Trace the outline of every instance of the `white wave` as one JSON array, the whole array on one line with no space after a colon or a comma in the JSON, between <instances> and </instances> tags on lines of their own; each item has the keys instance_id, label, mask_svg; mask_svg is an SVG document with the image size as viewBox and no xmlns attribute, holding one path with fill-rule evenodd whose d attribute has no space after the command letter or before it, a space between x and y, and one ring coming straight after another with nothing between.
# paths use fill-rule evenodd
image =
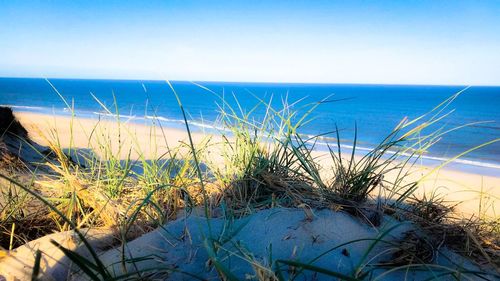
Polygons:
<instances>
[{"instance_id":1,"label":"white wave","mask_svg":"<svg viewBox=\"0 0 500 281\"><path fill-rule=\"evenodd\" d=\"M91 112L94 114L102 116L112 117L117 118L117 117L125 119L133 120L134 119L142 119L137 117L136 115L124 115L120 114L120 115L110 113L100 112Z\"/></svg>"},{"instance_id":2,"label":"white wave","mask_svg":"<svg viewBox=\"0 0 500 281\"><path fill-rule=\"evenodd\" d=\"M219 131L230 131L226 128L225 128L211 124L207 122L189 121L188 120L188 124L197 127L202 128ZM160 121L174 123L185 124L185 121L181 119L171 119L160 116L152 116L146 115L145 119L154 120L158 120Z\"/></svg>"},{"instance_id":3,"label":"white wave","mask_svg":"<svg viewBox=\"0 0 500 281\"><path fill-rule=\"evenodd\" d=\"M171 119L160 116L153 116L147 115L146 114L145 119L154 120L158 120L166 122L181 123L185 124L184 123L184 121L179 119Z\"/></svg>"},{"instance_id":4,"label":"white wave","mask_svg":"<svg viewBox=\"0 0 500 281\"><path fill-rule=\"evenodd\" d=\"M456 159L451 162L452 163L459 163L461 164L475 166L489 168L500 169L500 165L492 163L486 162L477 161L464 159ZM441 161L443 162L450 161L450 158L441 157L427 156L422 156L423 159L427 159L432 160Z\"/></svg>"},{"instance_id":5,"label":"white wave","mask_svg":"<svg viewBox=\"0 0 500 281\"><path fill-rule=\"evenodd\" d=\"M226 128L210 124L206 123L198 122L188 121L188 123L198 127L200 127L214 130L221 131L230 132L230 130Z\"/></svg>"},{"instance_id":6,"label":"white wave","mask_svg":"<svg viewBox=\"0 0 500 281\"><path fill-rule=\"evenodd\" d=\"M483 167L487 168L500 169L500 164L491 163L472 160L462 159L459 158L452 161L449 163L455 163L472 166ZM436 156L424 155L418 155L419 158L426 160L431 160L441 162L448 162L453 158L440 157ZM316 144L333 147L337 147L337 144L335 142L334 144L325 142L316 142ZM373 150L375 148L362 147L356 146L356 150L359 150L368 152ZM351 145L342 144L339 146L343 149L352 149L355 147ZM413 156L418 157L409 153L400 153L401 156ZM394 153L397 151L389 150L388 149L387 153ZM308 141L312 143L314 141Z\"/></svg>"},{"instance_id":7,"label":"white wave","mask_svg":"<svg viewBox=\"0 0 500 281\"><path fill-rule=\"evenodd\" d=\"M45 107L27 106L12 105L4 104L0 104L0 106L5 107L15 108L19 109L34 110L51 110L51 108Z\"/></svg>"}]
</instances>

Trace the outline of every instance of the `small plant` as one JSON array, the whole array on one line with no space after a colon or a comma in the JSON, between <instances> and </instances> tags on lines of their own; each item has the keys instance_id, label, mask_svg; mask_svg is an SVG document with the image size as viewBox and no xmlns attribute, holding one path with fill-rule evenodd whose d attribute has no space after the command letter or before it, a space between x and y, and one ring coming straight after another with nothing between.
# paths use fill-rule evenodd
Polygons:
<instances>
[{"instance_id":1,"label":"small plant","mask_svg":"<svg viewBox=\"0 0 500 281\"><path fill-rule=\"evenodd\" d=\"M310 159L301 159L302 155L297 152L296 138L298 137L298 129L309 121L308 116L319 104L306 105L306 113L302 115L293 107L297 104L288 104L284 101L282 108L276 111L271 105L271 101L267 102L260 100L256 106L248 111L244 111L235 97L236 109L226 100L222 100L222 106L220 106L220 117L217 124L222 128L221 153L223 157L222 163L214 162L210 167L214 174L217 182L224 186L226 199L235 209L248 210L280 205L289 206L298 206L310 194L314 194L312 182L302 170L301 161ZM253 119L252 114L257 110L265 110L265 116L260 120Z\"/></svg>"}]
</instances>

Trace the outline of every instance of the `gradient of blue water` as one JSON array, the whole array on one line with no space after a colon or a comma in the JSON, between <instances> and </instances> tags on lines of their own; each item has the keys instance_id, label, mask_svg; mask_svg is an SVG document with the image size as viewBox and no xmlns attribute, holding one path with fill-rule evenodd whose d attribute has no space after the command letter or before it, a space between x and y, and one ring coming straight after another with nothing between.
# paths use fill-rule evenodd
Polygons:
<instances>
[{"instance_id":1,"label":"gradient of blue water","mask_svg":"<svg viewBox=\"0 0 500 281\"><path fill-rule=\"evenodd\" d=\"M279 107L285 98L289 104L302 99L298 106L320 101L326 98L330 101L319 106L313 113L315 120L301 129L301 133L313 135L333 131L336 124L341 130L341 138L346 144L353 141L355 123L358 129L359 147L373 147L395 127L403 117L414 118L427 112L452 95L466 87L460 86L361 85L349 84L293 84L201 82L198 83L225 97L235 107L234 95L244 109L249 110L259 102L256 96L268 102L272 96L272 102L275 107ZM95 112L103 111L94 96L109 107L113 107L115 96L120 114L140 117L157 115L171 122L165 122L170 126L180 126L181 113L170 87L163 81L86 80L49 79L66 100L74 102L75 109L81 115L91 116ZM491 122L463 128L447 135L430 149L428 157L450 158L468 149L491 140L500 138L500 87L471 87L458 97L449 108L456 111L434 127L443 126L450 128L471 122L486 121ZM63 109L67 107L45 79L9 78L0 78L0 104L19 106L18 110L46 112L65 114ZM216 119L219 113L217 104L221 104L219 98L209 91L189 82L171 82L191 117L195 121L205 120L206 124ZM493 167L500 165L500 143L495 143L470 153L462 158L464 163L471 161ZM254 115L258 119L265 113L262 106Z\"/></svg>"}]
</instances>

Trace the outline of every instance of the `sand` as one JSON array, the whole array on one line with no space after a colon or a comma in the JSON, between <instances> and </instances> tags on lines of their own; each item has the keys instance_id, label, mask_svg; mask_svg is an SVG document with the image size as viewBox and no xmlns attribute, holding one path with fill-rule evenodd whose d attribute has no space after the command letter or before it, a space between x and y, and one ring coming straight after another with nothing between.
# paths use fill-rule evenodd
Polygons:
<instances>
[{"instance_id":1,"label":"sand","mask_svg":"<svg viewBox=\"0 0 500 281\"><path fill-rule=\"evenodd\" d=\"M119 138L127 149L114 152L122 158L127 157L129 152L132 158L136 158L142 155L146 157L154 157L168 151L168 147L174 147L182 143L188 142L188 136L185 130L170 128L162 128L130 123L121 124L119 131L115 122L109 121L100 121L96 119L76 118L29 113L16 113L17 117L28 130L32 138L42 144L47 144L47 138L40 135L47 135L49 140L55 129L59 140L63 147L88 148L90 135L94 142L99 139L98 135L109 134L110 138L117 141L115 148L118 147ZM456 212L466 217L473 214L493 218L499 218L496 210L500 210L500 176L488 176L443 168L429 175L434 168L420 165L412 167L408 181L415 181L425 177L420 183L416 194L421 197L424 193L428 197L436 194L441 197L451 205L456 205ZM211 143L217 143L222 141L220 135L210 135L199 132L193 132L192 135L194 143L199 143L211 137ZM329 156L324 152L316 151L314 157L318 158L325 171L329 171ZM219 152L212 147L211 155L217 162ZM394 173L385 179L389 181L395 176Z\"/></svg>"},{"instance_id":2,"label":"sand","mask_svg":"<svg viewBox=\"0 0 500 281\"><path fill-rule=\"evenodd\" d=\"M390 271L383 268L374 268L370 265L378 263L391 263L404 256L404 252L394 252L393 244L405 243L404 234L416 228L411 224L398 221L388 216L384 217L382 225L376 228L343 212L338 212L326 209L314 211L312 218L301 209L273 208L256 212L249 216L233 220L226 217L214 218L210 220L211 230L210 234L206 218L194 215L179 218L126 244L123 248L119 246L106 250L112 236L104 231L92 230L87 236L104 266L117 277L138 270L143 272L142 279L149 274L149 280L193 280L193 276L207 280L218 280L218 274L214 265L207 262L211 259L217 261L239 280L256 280L258 276L263 280L272 280L270 267L276 270L276 260L298 261L349 276L371 271L371 279L395 281L400 280L427 280L437 274L453 271L457 264L466 270L477 271L482 270L466 259L443 247L439 250L432 267L435 272L403 269ZM44 252L41 266L43 274L41 280L90 280L89 277L75 270L75 265L70 263L67 258L48 241L52 239L77 252L92 261L91 256L78 241L74 232L69 231L51 235L38 239L18 248L5 260L0 260L0 275L10 280L27 280L31 278L34 250L38 249ZM296 280L333 280L331 276L315 273L306 270ZM218 241L218 250L215 258L209 255L208 245L209 237ZM286 279L294 272L293 268L281 262L282 273ZM456 280L451 275L442 275L439 280ZM463 274L464 278L477 278L473 275ZM370 247L375 239L384 240ZM122 258L136 262L121 263ZM491 275L485 278L495 278Z\"/></svg>"},{"instance_id":3,"label":"sand","mask_svg":"<svg viewBox=\"0 0 500 281\"><path fill-rule=\"evenodd\" d=\"M67 249L74 251L87 258L92 259L90 253L83 245L77 235L74 231L66 231L48 235L29 242L9 252L7 256L0 260L0 280L2 280L2 276L8 280L30 280L32 275L37 250L43 253L40 263L44 277L40 280L67 280L69 272L71 268L77 268L63 252L50 241L55 241ZM112 229L81 229L87 240L96 251L100 252L104 249L109 249L110 245L116 242L116 238Z\"/></svg>"},{"instance_id":4,"label":"sand","mask_svg":"<svg viewBox=\"0 0 500 281\"><path fill-rule=\"evenodd\" d=\"M388 262L392 261L392 253L386 252L390 247L385 243L379 243L364 257L372 241L362 241L355 243L348 243L354 240L381 237L385 230L390 230L383 240L397 243L412 226L387 217L382 226L376 229L345 213L326 209L315 211L313 218L309 220L301 209L273 208L256 212L250 216L232 221L224 218L211 219L212 236L222 241L217 254L219 262L241 281L247 277L268 276L272 261L281 260L294 260L308 263L323 254L321 258L315 260L313 264L348 276L364 263ZM137 262L135 266L144 269L151 268L176 269L170 274L160 274L159 279L178 280L194 280L186 272L207 280L217 280L217 274L214 268L207 265L208 256L205 242L209 235L205 218L193 215L186 218L181 218L168 224L164 228L153 231L127 244L125 252L127 258L136 257L152 257L144 261ZM123 269L118 262L121 257L121 250L117 248L106 252L101 256L102 262L118 275L123 274ZM430 272L408 272L402 270L385 276L382 280L405 280L423 280L433 276ZM297 280L332 280L332 277L306 271ZM455 254L446 252L455 261L474 271L477 267ZM445 258L438 259L436 263L445 266L451 265ZM291 271L289 267L282 264L283 275L287 276ZM374 277L384 273L384 269L374 270ZM133 266L129 263L128 272L133 271ZM224 239L229 237L232 241L224 243ZM79 280L80 275L75 275L74 279Z\"/></svg>"},{"instance_id":5,"label":"sand","mask_svg":"<svg viewBox=\"0 0 500 281\"><path fill-rule=\"evenodd\" d=\"M124 275L138 269L146 273L153 273L149 280L193 280L193 275L204 280L218 280L218 275L214 266L207 263L210 258L206 240L211 237L219 242L216 260L240 281L250 278L272 276L269 269L276 260L290 260L308 263L348 276L359 270L358 274L373 270L372 277L384 280L424 280L442 272L438 268L434 268L435 272L401 270L390 272L383 268L372 268L369 264L395 262L394 258L405 253L394 254L392 243L401 243L405 233L415 228L411 224L400 222L390 217L385 217L381 226L376 228L343 212L338 212L326 209L314 211L312 218L300 209L274 208L260 211L244 218L232 220L224 217L210 219L211 235L204 217L193 215L175 220L126 244L124 248L117 246L106 251L106 246L111 245L112 235L103 230L92 230L86 236L106 268L116 276ZM14 250L6 260L0 260L0 274L9 280L28 280L31 276L34 259L34 251L38 249L44 253L41 266L43 274L41 280L89 280L88 276L81 274L69 260L48 241L52 239L90 260L91 256L79 242L74 232L68 231L47 236L33 241ZM476 271L480 269L469 261L443 247L439 252L434 264L446 267L445 272L455 267L452 263L459 264L467 270ZM330 276L305 271L297 280L333 280ZM280 263L284 276L290 276L292 267ZM370 248L374 240L379 238L384 240ZM440 280L454 280L451 276L443 275ZM137 259L133 262L121 263L122 259Z\"/></svg>"}]
</instances>

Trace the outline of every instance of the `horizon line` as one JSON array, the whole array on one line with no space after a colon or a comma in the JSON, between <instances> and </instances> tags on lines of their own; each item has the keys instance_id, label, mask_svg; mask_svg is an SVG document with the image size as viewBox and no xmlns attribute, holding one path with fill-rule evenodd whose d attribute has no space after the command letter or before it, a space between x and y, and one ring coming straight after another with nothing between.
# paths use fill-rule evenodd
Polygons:
<instances>
[{"instance_id":1,"label":"horizon line","mask_svg":"<svg viewBox=\"0 0 500 281\"><path fill-rule=\"evenodd\" d=\"M0 76L0 79L41 79L78 80L99 80L103 81L107 80L118 81L140 81L159 82L163 81L180 82L213 83L237 83L260 84L278 84L315 85L369 85L392 86L427 86L472 87L500 87L500 84L461 84L445 83L441 84L425 83L387 83L379 82L381 83L361 82L308 82L274 81L257 81L217 80L199 80L193 79L189 80L181 79L154 79L148 78L144 79L140 78L110 78L68 77L44 77L22 76Z\"/></svg>"}]
</instances>

